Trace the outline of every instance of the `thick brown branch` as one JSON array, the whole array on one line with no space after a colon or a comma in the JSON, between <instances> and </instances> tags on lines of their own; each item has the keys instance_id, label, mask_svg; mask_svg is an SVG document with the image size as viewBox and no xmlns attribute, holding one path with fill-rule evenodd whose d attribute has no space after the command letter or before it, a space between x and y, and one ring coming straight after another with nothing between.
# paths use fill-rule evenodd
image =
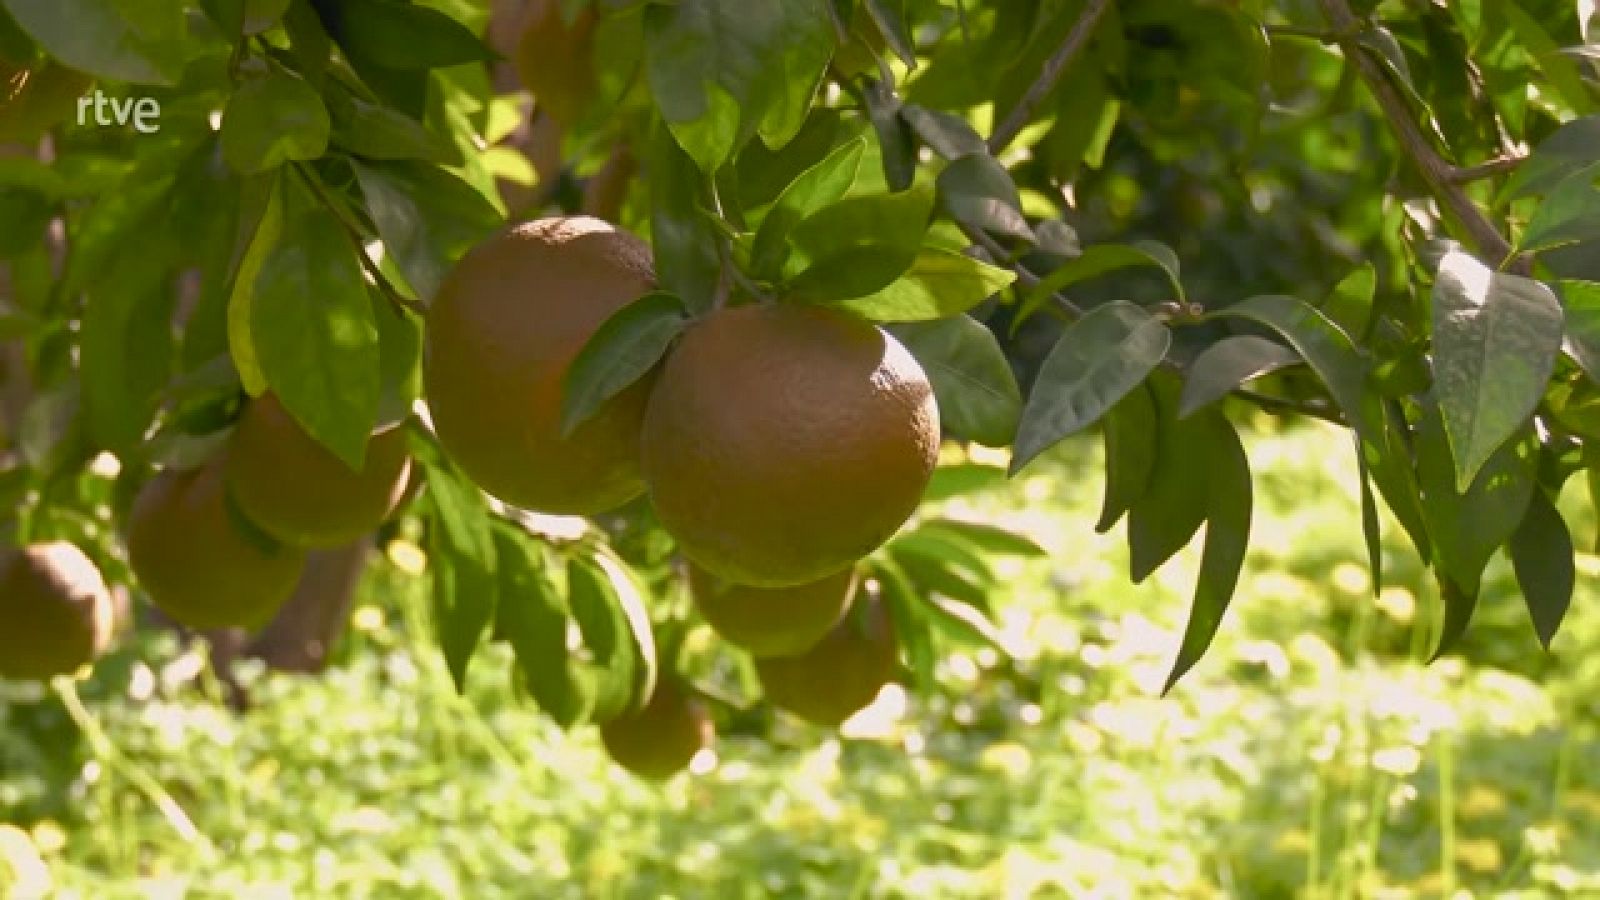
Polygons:
<instances>
[{"instance_id":1,"label":"thick brown branch","mask_svg":"<svg viewBox=\"0 0 1600 900\"><path fill-rule=\"evenodd\" d=\"M989 153L998 155L1014 140L1032 118L1038 105L1059 83L1066 70L1086 45L1098 24L1110 6L1110 0L1089 0L1063 43L1045 64L1039 76L1029 87L1017 104L993 132L988 142Z\"/></svg>"},{"instance_id":2,"label":"thick brown branch","mask_svg":"<svg viewBox=\"0 0 1600 900\"><path fill-rule=\"evenodd\" d=\"M1474 249L1497 265L1503 263L1513 252L1512 246L1474 201L1467 195L1454 175L1458 170L1441 156L1412 116L1405 99L1379 63L1359 43L1356 37L1364 27L1346 0L1320 0L1320 4L1346 58L1369 89L1399 142L1402 151L1415 166L1444 210L1461 225Z\"/></svg>"}]
</instances>

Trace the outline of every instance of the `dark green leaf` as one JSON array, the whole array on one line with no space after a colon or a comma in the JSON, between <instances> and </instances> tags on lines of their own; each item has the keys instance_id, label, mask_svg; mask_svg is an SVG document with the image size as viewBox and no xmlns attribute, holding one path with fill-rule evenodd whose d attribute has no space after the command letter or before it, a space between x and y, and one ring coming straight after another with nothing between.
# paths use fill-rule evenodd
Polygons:
<instances>
[{"instance_id":1,"label":"dark green leaf","mask_svg":"<svg viewBox=\"0 0 1600 900\"><path fill-rule=\"evenodd\" d=\"M1181 300L1184 296L1176 258L1168 248L1154 242L1138 242L1134 244L1098 244L1085 248L1082 254L1064 262L1029 290L1022 303L1018 318L1027 318L1048 303L1052 295L1069 286L1120 270L1132 267L1151 266L1159 268L1166 274L1177 298Z\"/></svg>"},{"instance_id":2,"label":"dark green leaf","mask_svg":"<svg viewBox=\"0 0 1600 900\"><path fill-rule=\"evenodd\" d=\"M899 325L890 329L905 345L927 373L939 405L941 423L948 431L963 438L992 447L1008 446L1014 438L1021 412L1021 394L1011 367L991 330L968 316L960 315L943 319Z\"/></svg>"},{"instance_id":3,"label":"dark green leaf","mask_svg":"<svg viewBox=\"0 0 1600 900\"><path fill-rule=\"evenodd\" d=\"M1190 452L1204 451L1208 464L1204 477L1205 485L1206 532L1196 591L1177 658L1163 690L1168 692L1202 656L1214 637L1234 593L1248 547L1252 507L1252 485L1248 458L1232 425L1215 409L1205 412L1198 420L1207 432L1204 445Z\"/></svg>"},{"instance_id":4,"label":"dark green leaf","mask_svg":"<svg viewBox=\"0 0 1600 900\"><path fill-rule=\"evenodd\" d=\"M335 18L329 25L330 31L352 57L383 68L403 71L436 68L490 60L494 55L468 28L450 16L435 9L396 0L341 0L336 4L322 4L323 9L333 9Z\"/></svg>"},{"instance_id":5,"label":"dark green leaf","mask_svg":"<svg viewBox=\"0 0 1600 900\"><path fill-rule=\"evenodd\" d=\"M569 603L596 669L595 720L604 721L632 709L653 690L655 678L655 651L648 618L637 586L618 562L602 554L574 557L567 562Z\"/></svg>"},{"instance_id":6,"label":"dark green leaf","mask_svg":"<svg viewBox=\"0 0 1600 900\"><path fill-rule=\"evenodd\" d=\"M1482 574L1493 552L1508 541L1524 517L1536 480L1538 442L1531 427L1524 426L1515 436L1496 449L1464 492L1457 488L1451 454L1440 408L1427 402L1417 430L1417 467L1425 514L1437 565L1463 592L1476 595Z\"/></svg>"},{"instance_id":7,"label":"dark green leaf","mask_svg":"<svg viewBox=\"0 0 1600 900\"><path fill-rule=\"evenodd\" d=\"M1189 543L1208 515L1209 485L1215 475L1210 467L1218 432L1207 420L1219 412L1188 419L1177 419L1178 388L1167 378L1152 380L1158 417L1157 451L1149 485L1129 512L1128 534L1131 579L1140 583Z\"/></svg>"},{"instance_id":8,"label":"dark green leaf","mask_svg":"<svg viewBox=\"0 0 1600 900\"><path fill-rule=\"evenodd\" d=\"M720 272L717 243L721 239L703 211L702 199L706 182L691 160L664 129L657 128L650 143L651 231L657 276L662 287L680 297L693 312L703 312L711 308Z\"/></svg>"},{"instance_id":9,"label":"dark green leaf","mask_svg":"<svg viewBox=\"0 0 1600 900\"><path fill-rule=\"evenodd\" d=\"M328 112L316 90L299 78L275 71L267 76L245 82L230 98L222 120L221 141L223 155L234 169L246 174L270 169L286 162L319 158L327 149L331 126Z\"/></svg>"},{"instance_id":10,"label":"dark green leaf","mask_svg":"<svg viewBox=\"0 0 1600 900\"><path fill-rule=\"evenodd\" d=\"M1440 638L1430 661L1435 661L1454 647L1469 625L1477 604L1479 592L1477 588L1469 590L1459 585L1444 570L1435 572L1444 612Z\"/></svg>"},{"instance_id":11,"label":"dark green leaf","mask_svg":"<svg viewBox=\"0 0 1600 900\"><path fill-rule=\"evenodd\" d=\"M898 278L882 289L867 295L830 304L877 322L918 322L946 318L964 313L1010 285L1017 277L1011 271L993 266L957 252L935 247L925 247L918 251L909 268Z\"/></svg>"},{"instance_id":12,"label":"dark green leaf","mask_svg":"<svg viewBox=\"0 0 1600 900\"><path fill-rule=\"evenodd\" d=\"M863 0L865 8L887 43L901 61L910 69L915 69L918 64L915 45L907 25L904 0Z\"/></svg>"},{"instance_id":13,"label":"dark green leaf","mask_svg":"<svg viewBox=\"0 0 1600 900\"><path fill-rule=\"evenodd\" d=\"M146 246L142 252L125 252L91 284L82 323L81 356L84 407L89 436L95 444L123 456L141 440L153 419L172 368L173 350L172 318L175 296L167 262L161 249Z\"/></svg>"},{"instance_id":14,"label":"dark green leaf","mask_svg":"<svg viewBox=\"0 0 1600 900\"><path fill-rule=\"evenodd\" d=\"M460 154L452 143L429 130L422 122L395 110L363 99L335 87L325 94L332 121L331 140L334 145L356 156L376 160L414 159L447 164L461 162Z\"/></svg>"},{"instance_id":15,"label":"dark green leaf","mask_svg":"<svg viewBox=\"0 0 1600 900\"><path fill-rule=\"evenodd\" d=\"M1548 650L1569 608L1575 584L1574 548L1570 532L1559 511L1543 490L1533 490L1523 518L1510 540L1508 548L1512 563L1537 635L1544 648Z\"/></svg>"},{"instance_id":16,"label":"dark green leaf","mask_svg":"<svg viewBox=\"0 0 1600 900\"><path fill-rule=\"evenodd\" d=\"M954 114L928 108L914 104L904 104L898 114L917 136L938 155L951 161L974 154L988 154L988 148L983 139L966 119Z\"/></svg>"},{"instance_id":17,"label":"dark green leaf","mask_svg":"<svg viewBox=\"0 0 1600 900\"><path fill-rule=\"evenodd\" d=\"M1600 384L1600 283L1581 281L1560 281L1556 287L1564 309L1565 347L1593 382Z\"/></svg>"},{"instance_id":18,"label":"dark green leaf","mask_svg":"<svg viewBox=\"0 0 1600 900\"><path fill-rule=\"evenodd\" d=\"M936 688L935 667L937 659L933 644L930 626L924 606L904 572L891 560L879 558L873 564L883 589L883 599L887 603L896 641L904 652L914 679L914 685L919 692L930 692Z\"/></svg>"},{"instance_id":19,"label":"dark green leaf","mask_svg":"<svg viewBox=\"0 0 1600 900\"><path fill-rule=\"evenodd\" d=\"M1041 558L1048 554L1030 538L992 525L944 518L937 518L926 522L918 528L936 533L950 532L981 548L984 552L996 555Z\"/></svg>"},{"instance_id":20,"label":"dark green leaf","mask_svg":"<svg viewBox=\"0 0 1600 900\"><path fill-rule=\"evenodd\" d=\"M1019 193L1008 171L987 152L965 156L952 162L940 174L936 183L945 208L956 221L985 231L1030 241L1035 238L1022 211Z\"/></svg>"},{"instance_id":21,"label":"dark green leaf","mask_svg":"<svg viewBox=\"0 0 1600 900\"><path fill-rule=\"evenodd\" d=\"M1541 283L1519 276L1493 271L1469 255L1453 251L1442 260L1433 292L1433 337L1435 388L1456 463L1458 489L1465 489L1489 457L1524 425L1543 394L1561 344L1563 329L1562 310L1552 291Z\"/></svg>"},{"instance_id":22,"label":"dark green leaf","mask_svg":"<svg viewBox=\"0 0 1600 900\"><path fill-rule=\"evenodd\" d=\"M1103 436L1106 477L1102 509L1096 525L1096 532L1102 534L1110 530L1145 492L1149 485L1156 460L1158 429L1157 412L1152 390L1141 384L1111 407L1104 419Z\"/></svg>"},{"instance_id":23,"label":"dark green leaf","mask_svg":"<svg viewBox=\"0 0 1600 900\"><path fill-rule=\"evenodd\" d=\"M669 293L655 291L625 306L606 320L587 342L567 370L563 383L562 432L567 435L589 418L608 400L646 375L662 359L670 345L688 324L687 312L681 299Z\"/></svg>"},{"instance_id":24,"label":"dark green leaf","mask_svg":"<svg viewBox=\"0 0 1600 900\"><path fill-rule=\"evenodd\" d=\"M891 191L905 190L913 184L916 168L916 149L910 127L900 115L901 103L890 87L873 80L867 84L863 92L871 122L877 137L885 180Z\"/></svg>"},{"instance_id":25,"label":"dark green leaf","mask_svg":"<svg viewBox=\"0 0 1600 900\"><path fill-rule=\"evenodd\" d=\"M386 249L417 296L425 302L431 301L448 270L461 256L502 224L502 215L471 185L443 169L419 161L353 163L368 209Z\"/></svg>"},{"instance_id":26,"label":"dark green leaf","mask_svg":"<svg viewBox=\"0 0 1600 900\"><path fill-rule=\"evenodd\" d=\"M769 146L780 146L792 138L803 124L836 43L825 0L681 0L673 5L649 5L644 14L648 81L662 115L680 145L703 172L715 172L757 131Z\"/></svg>"},{"instance_id":27,"label":"dark green leaf","mask_svg":"<svg viewBox=\"0 0 1600 900\"><path fill-rule=\"evenodd\" d=\"M855 180L866 144L865 139L857 138L836 148L825 158L802 173L782 191L762 220L755 237L751 254L751 273L759 279L774 280L780 277L787 254L787 241L794 226L812 214L844 197Z\"/></svg>"},{"instance_id":28,"label":"dark green leaf","mask_svg":"<svg viewBox=\"0 0 1600 900\"><path fill-rule=\"evenodd\" d=\"M1171 342L1171 332L1163 322L1130 303L1114 302L1096 309L1066 329L1043 364L1023 412L1011 469L1014 473L1061 440L1094 423L1132 389L1138 386L1163 359Z\"/></svg>"},{"instance_id":29,"label":"dark green leaf","mask_svg":"<svg viewBox=\"0 0 1600 900\"><path fill-rule=\"evenodd\" d=\"M481 491L445 461L433 443L414 435L413 450L424 470L433 519L429 532L428 561L434 576L434 625L448 667L458 691L464 691L469 664L494 617L497 605L496 550L488 507Z\"/></svg>"},{"instance_id":30,"label":"dark green leaf","mask_svg":"<svg viewBox=\"0 0 1600 900\"><path fill-rule=\"evenodd\" d=\"M1003 485L1006 479L1006 470L1000 467L973 463L962 463L938 467L935 471L924 493L924 502L933 503L986 490Z\"/></svg>"},{"instance_id":31,"label":"dark green leaf","mask_svg":"<svg viewBox=\"0 0 1600 900\"><path fill-rule=\"evenodd\" d=\"M1186 417L1195 411L1220 399L1245 382L1285 367L1303 362L1298 354L1276 341L1252 335L1238 335L1218 341L1200 354L1190 366L1185 380L1180 408L1180 416Z\"/></svg>"},{"instance_id":32,"label":"dark green leaf","mask_svg":"<svg viewBox=\"0 0 1600 900\"><path fill-rule=\"evenodd\" d=\"M1520 165L1501 193L1503 199L1548 193L1562 181L1597 162L1596 147L1600 145L1600 115L1591 115L1564 124L1536 147L1528 159Z\"/></svg>"},{"instance_id":33,"label":"dark green leaf","mask_svg":"<svg viewBox=\"0 0 1600 900\"><path fill-rule=\"evenodd\" d=\"M498 586L496 629L512 646L524 682L541 709L565 730L586 718L593 700L591 693L592 683L578 676L569 653L567 637L570 616L565 602L545 570L541 550L524 531L499 521L494 530Z\"/></svg>"},{"instance_id":34,"label":"dark green leaf","mask_svg":"<svg viewBox=\"0 0 1600 900\"><path fill-rule=\"evenodd\" d=\"M1362 530L1367 553L1374 598L1381 593L1383 582L1383 561L1381 525L1368 467L1360 452L1360 442L1357 438L1358 479L1360 492Z\"/></svg>"},{"instance_id":35,"label":"dark green leaf","mask_svg":"<svg viewBox=\"0 0 1600 900\"><path fill-rule=\"evenodd\" d=\"M1526 252L1539 252L1562 246L1600 239L1600 188L1595 183L1600 177L1600 163L1580 171L1559 183L1537 208L1517 242L1519 249Z\"/></svg>"}]
</instances>

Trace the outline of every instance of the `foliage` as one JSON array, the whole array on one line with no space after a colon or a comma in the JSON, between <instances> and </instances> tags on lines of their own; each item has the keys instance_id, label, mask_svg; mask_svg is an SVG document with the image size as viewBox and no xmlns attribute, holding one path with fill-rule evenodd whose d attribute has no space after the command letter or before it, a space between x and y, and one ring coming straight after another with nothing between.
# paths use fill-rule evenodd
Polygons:
<instances>
[{"instance_id":1,"label":"foliage","mask_svg":"<svg viewBox=\"0 0 1600 900\"><path fill-rule=\"evenodd\" d=\"M563 426L570 430L668 354L688 319L735 300L823 304L893 329L931 374L950 439L1011 448L1014 473L1062 440L1099 426L1107 448L1100 532L1125 520L1130 577L1142 583L1201 540L1189 623L1164 683L1170 688L1206 651L1234 594L1253 528L1255 483L1234 424L1253 409L1338 423L1359 452L1345 480L1366 503L1361 519L1374 589L1391 580L1384 530L1402 529L1447 604L1436 655L1463 639L1497 554L1508 549L1532 619L1549 642L1572 602L1571 530L1554 500L1574 473L1596 476L1600 209L1594 4L1562 0L1445 4L1288 0L1284 2L747 0L560 2L572 78L523 77L582 97L532 98L503 84L506 64L486 42L501 12L473 0L206 0L195 4L0 0L0 54L10 91L31 99L54 67L82 71L119 111L146 97L161 104L156 135L63 106L37 151L0 158L0 249L8 290L0 326L24 348L30 395L0 476L13 541L68 538L90 546L115 582L128 584L113 535L151 469L201 460L225 440L243 397L273 392L307 433L354 468L377 424L405 417L418 398L416 322L451 264L504 220L584 209L614 158L638 158L644 167L605 214L651 239L661 287L615 315L584 349L565 382ZM507 634L538 701L562 724L611 717L644 699L689 617L661 534L643 503L564 537L485 497L453 467L420 420L411 426L427 486L396 527L422 528L438 642L459 689L492 628ZM944 525L908 531L865 563L897 612L903 662L925 690L942 655L971 642L998 646L993 563L1017 547L1002 534ZM541 106L558 109L556 166L535 158L529 130L552 121Z\"/></svg>"}]
</instances>

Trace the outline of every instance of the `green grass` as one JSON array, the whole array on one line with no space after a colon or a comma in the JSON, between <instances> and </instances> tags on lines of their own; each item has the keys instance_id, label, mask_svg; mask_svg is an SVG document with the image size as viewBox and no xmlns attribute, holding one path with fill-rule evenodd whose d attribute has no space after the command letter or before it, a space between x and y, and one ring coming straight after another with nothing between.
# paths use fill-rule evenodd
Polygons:
<instances>
[{"instance_id":1,"label":"green grass","mask_svg":"<svg viewBox=\"0 0 1600 900\"><path fill-rule=\"evenodd\" d=\"M80 687L82 710L25 687L0 685L0 821L0 890L40 863L60 897L1128 897L1528 897L1600 895L1600 613L1592 608L1600 561L1584 555L1576 608L1550 656L1538 648L1503 560L1497 562L1464 653L1426 667L1438 610L1424 573L1400 537L1386 548L1390 585L1375 605L1366 579L1351 455L1335 431L1258 434L1249 444L1258 477L1253 549L1238 597L1209 656L1166 700L1156 696L1180 633L1197 557L1189 551L1140 587L1127 584L1121 534L1093 535L1101 475L1095 441L1073 443L1000 491L952 501L945 510L1029 532L1053 553L1048 563L1006 563L1002 624L1025 652L1013 670L983 653L954 654L942 664L942 692L925 698L892 691L842 736L745 715L729 722L709 771L656 788L610 767L590 729L563 735L511 690L501 647L476 661L470 698L457 698L425 635L425 606L414 579L388 564L375 568L341 665L318 679L243 673L256 707L242 716L223 708L199 655L158 636L116 655ZM692 647L701 676L736 698L747 697L737 661L701 640ZM1595 521L1584 497L1564 497L1579 543L1592 543Z\"/></svg>"}]
</instances>

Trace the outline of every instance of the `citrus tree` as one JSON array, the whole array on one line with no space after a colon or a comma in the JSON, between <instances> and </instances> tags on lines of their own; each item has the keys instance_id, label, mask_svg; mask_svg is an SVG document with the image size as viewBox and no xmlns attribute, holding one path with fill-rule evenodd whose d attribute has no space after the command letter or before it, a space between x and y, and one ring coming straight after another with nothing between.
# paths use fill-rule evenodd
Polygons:
<instances>
[{"instance_id":1,"label":"citrus tree","mask_svg":"<svg viewBox=\"0 0 1600 900\"><path fill-rule=\"evenodd\" d=\"M423 549L438 644L459 686L486 640L513 646L516 681L562 726L596 722L617 761L652 778L680 770L709 737L707 693L680 663L686 636L706 624L722 637L774 707L835 727L897 678L929 688L942 650L961 643L1003 648L989 603L995 556L1039 554L1028 540L982 524L917 514L919 504L989 485L1089 428L1105 439L1104 511L1081 529L1125 527L1134 582L1200 540L1199 576L1168 688L1200 659L1224 617L1250 542L1252 476L1237 426L1259 414L1326 421L1353 444L1373 586L1382 586L1382 529L1398 528L1438 580L1443 653L1467 628L1490 556L1508 552L1539 640L1549 643L1572 597L1574 541L1553 500L1577 472L1596 485L1600 363L1600 17L1592 0L1165 2L1158 0L431 0L0 0L0 507L8 546L0 572L0 675L37 680L76 671L107 647L118 595L133 592L137 621L222 635L306 628L331 641L350 586L374 537Z\"/></svg>"}]
</instances>

